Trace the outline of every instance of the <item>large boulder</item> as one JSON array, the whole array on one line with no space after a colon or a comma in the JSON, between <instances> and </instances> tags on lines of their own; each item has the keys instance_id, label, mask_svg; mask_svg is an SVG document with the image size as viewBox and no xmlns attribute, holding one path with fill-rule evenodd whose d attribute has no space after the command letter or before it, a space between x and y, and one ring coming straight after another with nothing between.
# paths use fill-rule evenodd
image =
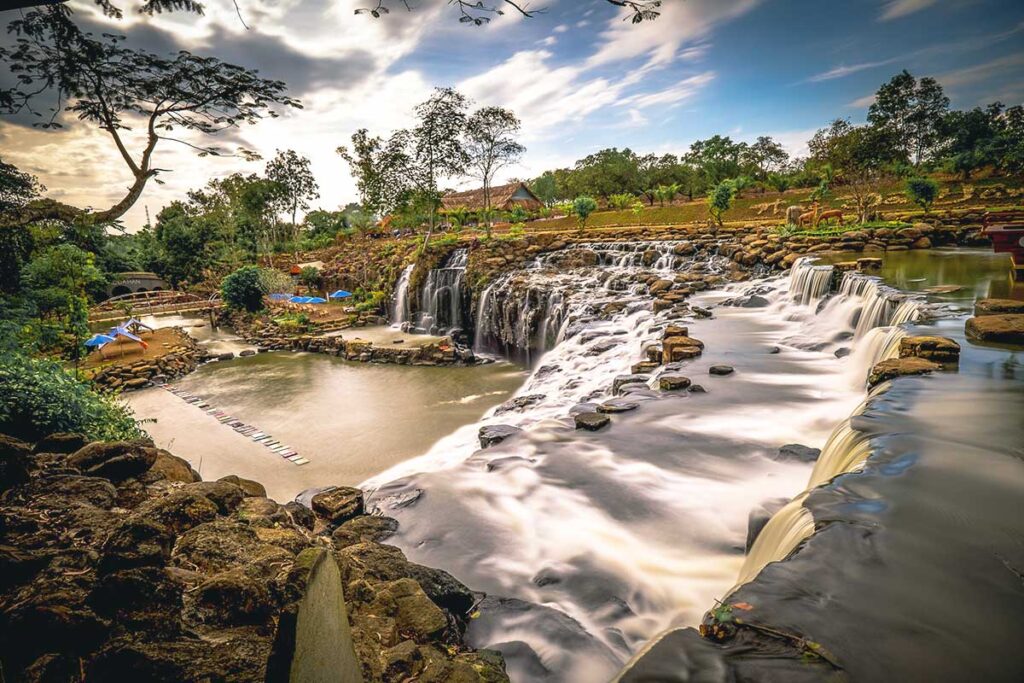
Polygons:
<instances>
[{"instance_id":1,"label":"large boulder","mask_svg":"<svg viewBox=\"0 0 1024 683\"><path fill-rule=\"evenodd\" d=\"M499 443L510 437L522 432L522 429L509 425L493 425L481 427L478 434L479 441L482 448L486 448Z\"/></svg>"},{"instance_id":2,"label":"large boulder","mask_svg":"<svg viewBox=\"0 0 1024 683\"><path fill-rule=\"evenodd\" d=\"M134 515L139 518L146 518L164 524L179 534L201 524L215 519L219 511L217 505L198 491L172 491L164 496L151 498L145 501L136 508Z\"/></svg>"},{"instance_id":3,"label":"large boulder","mask_svg":"<svg viewBox=\"0 0 1024 683\"><path fill-rule=\"evenodd\" d=\"M869 387L873 387L881 382L893 379L897 377L928 374L934 371L941 370L942 366L935 362L920 358L911 357L885 360L876 364L869 373L868 380Z\"/></svg>"},{"instance_id":4,"label":"large boulder","mask_svg":"<svg viewBox=\"0 0 1024 683\"><path fill-rule=\"evenodd\" d=\"M975 316L1017 314L1024 314L1024 301L1019 300L1001 299L982 299L975 302Z\"/></svg>"},{"instance_id":5,"label":"large boulder","mask_svg":"<svg viewBox=\"0 0 1024 683\"><path fill-rule=\"evenodd\" d=\"M974 317L968 320L965 327L968 337L980 341L1014 345L1024 345L1024 314L994 314Z\"/></svg>"},{"instance_id":6,"label":"large boulder","mask_svg":"<svg viewBox=\"0 0 1024 683\"><path fill-rule=\"evenodd\" d=\"M246 497L266 497L267 493L266 489L261 483L251 480L239 477L235 475L228 475L219 479L218 481L230 483L240 488Z\"/></svg>"},{"instance_id":7,"label":"large boulder","mask_svg":"<svg viewBox=\"0 0 1024 683\"><path fill-rule=\"evenodd\" d=\"M136 441L122 441L120 442L93 442L74 452L68 459L68 464L81 470L84 474L106 478L116 482L143 474L157 461L157 449Z\"/></svg>"},{"instance_id":8,"label":"large boulder","mask_svg":"<svg viewBox=\"0 0 1024 683\"><path fill-rule=\"evenodd\" d=\"M154 463L146 474L144 479L153 481L164 480L175 482L188 483L199 481L199 475L191 467L187 460L174 455L164 450L158 450Z\"/></svg>"},{"instance_id":9,"label":"large boulder","mask_svg":"<svg viewBox=\"0 0 1024 683\"><path fill-rule=\"evenodd\" d=\"M662 362L667 364L672 362L690 359L701 355L703 351L704 345L702 341L686 336L679 335L664 338L662 342L662 347L663 353Z\"/></svg>"},{"instance_id":10,"label":"large boulder","mask_svg":"<svg viewBox=\"0 0 1024 683\"><path fill-rule=\"evenodd\" d=\"M597 431L609 424L610 418L605 414L594 412L585 412L574 415L574 420L576 429L583 429L589 431Z\"/></svg>"},{"instance_id":11,"label":"large boulder","mask_svg":"<svg viewBox=\"0 0 1024 683\"><path fill-rule=\"evenodd\" d=\"M936 336L907 336L900 340L899 354L900 358L913 357L924 358L938 363L954 365L958 363L960 354L960 345L952 339Z\"/></svg>"},{"instance_id":12,"label":"large boulder","mask_svg":"<svg viewBox=\"0 0 1024 683\"><path fill-rule=\"evenodd\" d=\"M154 520L143 518L130 518L123 523L111 534L103 545L100 566L101 572L107 572L144 566L164 566L170 558L175 539L173 532L166 526Z\"/></svg>"},{"instance_id":13,"label":"large boulder","mask_svg":"<svg viewBox=\"0 0 1024 683\"><path fill-rule=\"evenodd\" d=\"M314 496L311 501L312 509L316 516L332 527L340 525L346 521L364 513L364 499L363 492L359 489L351 487L335 487Z\"/></svg>"},{"instance_id":14,"label":"large boulder","mask_svg":"<svg viewBox=\"0 0 1024 683\"><path fill-rule=\"evenodd\" d=\"M88 443L88 439L83 434L77 433L65 433L55 433L45 437L36 443L33 449L33 453L55 453L68 454L73 453L81 449Z\"/></svg>"},{"instance_id":15,"label":"large boulder","mask_svg":"<svg viewBox=\"0 0 1024 683\"><path fill-rule=\"evenodd\" d=\"M29 457L31 453L31 447L26 443L5 435L0 435L0 492L28 481Z\"/></svg>"},{"instance_id":16,"label":"large boulder","mask_svg":"<svg viewBox=\"0 0 1024 683\"><path fill-rule=\"evenodd\" d=\"M664 391L679 391L684 390L690 387L692 382L689 378L681 375L667 374L659 377L659 388Z\"/></svg>"}]
</instances>

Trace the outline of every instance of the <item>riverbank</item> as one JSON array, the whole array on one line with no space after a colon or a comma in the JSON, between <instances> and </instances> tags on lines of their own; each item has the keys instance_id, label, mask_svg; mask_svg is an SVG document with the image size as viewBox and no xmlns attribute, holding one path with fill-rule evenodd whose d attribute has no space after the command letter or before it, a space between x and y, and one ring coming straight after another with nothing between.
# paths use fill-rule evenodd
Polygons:
<instances>
[{"instance_id":1,"label":"riverbank","mask_svg":"<svg viewBox=\"0 0 1024 683\"><path fill-rule=\"evenodd\" d=\"M395 530L395 520L365 514L360 490L338 487L312 496L311 509L294 502L280 506L258 482L231 476L204 482L184 460L145 442L88 443L79 435L59 434L32 445L0 435L3 501L0 531L3 567L0 589L0 657L11 680L169 681L216 679L229 682L286 681L294 653L335 662L340 650L367 681L477 681L491 683L507 680L500 654L474 651L463 644L463 634L479 596L442 571L408 562L398 549L382 543ZM323 562L336 563L333 581L345 584L341 615L323 617L324 604L311 609L304 598ZM304 619L348 620L339 640L305 639L295 622Z\"/></svg>"}]
</instances>

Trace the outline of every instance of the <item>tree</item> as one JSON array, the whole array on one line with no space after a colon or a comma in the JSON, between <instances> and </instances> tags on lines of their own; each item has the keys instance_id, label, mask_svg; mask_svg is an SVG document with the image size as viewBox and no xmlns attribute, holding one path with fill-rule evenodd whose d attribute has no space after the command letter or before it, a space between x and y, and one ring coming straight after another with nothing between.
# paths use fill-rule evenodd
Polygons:
<instances>
[{"instance_id":1,"label":"tree","mask_svg":"<svg viewBox=\"0 0 1024 683\"><path fill-rule=\"evenodd\" d=\"M311 291L317 291L323 284L323 278L320 270L312 266L306 266L301 269L298 277L299 281Z\"/></svg>"},{"instance_id":2,"label":"tree","mask_svg":"<svg viewBox=\"0 0 1024 683\"><path fill-rule=\"evenodd\" d=\"M231 308L253 312L260 310L263 306L263 297L267 292L261 270L258 266L250 265L236 270L225 278L221 285L221 292L224 302Z\"/></svg>"},{"instance_id":3,"label":"tree","mask_svg":"<svg viewBox=\"0 0 1024 683\"><path fill-rule=\"evenodd\" d=\"M466 122L465 135L465 150L469 159L469 166L475 173L475 177L482 182L484 197L484 208L488 213L491 208L490 188L495 175L501 169L518 161L525 151L525 147L516 141L515 136L521 128L521 123L514 113L500 107L485 107L473 113ZM487 234L490 235L491 222L487 221Z\"/></svg>"},{"instance_id":4,"label":"tree","mask_svg":"<svg viewBox=\"0 0 1024 683\"><path fill-rule=\"evenodd\" d=\"M941 140L940 123L949 107L949 99L944 94L941 85L932 78L925 77L919 81L905 70L878 89L875 101L869 108L868 117L869 123L887 132L902 154L903 159L918 165L929 157L937 148Z\"/></svg>"},{"instance_id":5,"label":"tree","mask_svg":"<svg viewBox=\"0 0 1024 683\"><path fill-rule=\"evenodd\" d=\"M556 178L555 172L551 171L546 171L540 176L532 181L529 185L530 189L545 205L549 206L562 198Z\"/></svg>"},{"instance_id":6,"label":"tree","mask_svg":"<svg viewBox=\"0 0 1024 683\"><path fill-rule=\"evenodd\" d=\"M5 163L0 157L0 214L8 212L21 207L41 194L45 189L32 174L20 170L12 164Z\"/></svg>"},{"instance_id":7,"label":"tree","mask_svg":"<svg viewBox=\"0 0 1024 683\"><path fill-rule=\"evenodd\" d=\"M701 175L708 186L718 185L725 179L739 176L742 170L741 161L747 147L744 143L736 143L726 136L716 135L708 139L695 141L691 146L689 152L686 156L686 160L694 166Z\"/></svg>"},{"instance_id":8,"label":"tree","mask_svg":"<svg viewBox=\"0 0 1024 683\"><path fill-rule=\"evenodd\" d=\"M734 184L731 180L724 180L714 187L709 193L707 199L709 212L712 218L721 226L723 223L723 214L731 208L736 192Z\"/></svg>"},{"instance_id":9,"label":"tree","mask_svg":"<svg viewBox=\"0 0 1024 683\"><path fill-rule=\"evenodd\" d=\"M894 135L890 130L874 126L853 126L847 120L837 119L827 128L817 131L808 144L812 155L811 159L826 172L821 182L827 185L831 184L830 176L834 173L837 180L850 190L855 202L860 223L866 221L878 180L884 175L886 166L902 153L894 141Z\"/></svg>"},{"instance_id":10,"label":"tree","mask_svg":"<svg viewBox=\"0 0 1024 683\"><path fill-rule=\"evenodd\" d=\"M576 195L594 195L605 198L618 193L640 194L646 189L641 182L640 167L640 159L631 149L608 148L587 156L577 162L567 181L570 189Z\"/></svg>"},{"instance_id":11,"label":"tree","mask_svg":"<svg viewBox=\"0 0 1024 683\"><path fill-rule=\"evenodd\" d=\"M408 191L410 183L408 172L411 161L408 153L409 135L408 131L399 131L386 141L379 137L371 137L366 129L359 129L352 137L352 151L342 145L335 150L349 165L355 178L362 205L371 212L383 216L394 212L403 194Z\"/></svg>"},{"instance_id":12,"label":"tree","mask_svg":"<svg viewBox=\"0 0 1024 683\"><path fill-rule=\"evenodd\" d=\"M304 211L309 208L309 200L319 198L318 184L310 168L310 160L298 154L293 150L278 150L276 155L266 166L265 173L267 180L277 184L279 195L274 202L274 207L291 213L292 241L296 243L298 236L297 213L300 209Z\"/></svg>"},{"instance_id":13,"label":"tree","mask_svg":"<svg viewBox=\"0 0 1024 683\"><path fill-rule=\"evenodd\" d=\"M593 198L586 196L580 196L575 199L572 205L573 211L577 218L580 234L582 235L585 229L588 218L598 207L597 203Z\"/></svg>"},{"instance_id":14,"label":"tree","mask_svg":"<svg viewBox=\"0 0 1024 683\"><path fill-rule=\"evenodd\" d=\"M512 11L529 18L543 12L543 9L531 10L526 3L521 0L496 0L491 4L486 4L481 0L449 0L449 3L458 9L460 23L481 26L489 23L492 16L502 16L505 10ZM610 4L627 10L632 13L627 15L634 25L645 21L652 21L660 16L661 0L604 0ZM396 0L392 2L385 0L377 0L376 4L355 9L355 15L366 15L377 19L390 14L390 7L399 2L409 11L413 9L408 0ZM97 0L104 3L110 0Z\"/></svg>"},{"instance_id":15,"label":"tree","mask_svg":"<svg viewBox=\"0 0 1024 683\"><path fill-rule=\"evenodd\" d=\"M746 148L743 157L744 163L757 179L764 180L768 178L770 174L784 168L789 161L789 156L783 147L769 136L759 136L757 140Z\"/></svg>"},{"instance_id":16,"label":"tree","mask_svg":"<svg viewBox=\"0 0 1024 683\"><path fill-rule=\"evenodd\" d=\"M22 271L22 287L27 297L36 307L38 314L49 326L52 335L46 341L61 348L72 358L78 359L84 341L88 334L88 306L90 295L98 295L106 283L106 279L96 266L94 255L70 244L61 244L49 248L34 258Z\"/></svg>"},{"instance_id":17,"label":"tree","mask_svg":"<svg viewBox=\"0 0 1024 683\"><path fill-rule=\"evenodd\" d=\"M905 180L905 190L908 197L922 208L926 215L930 210L931 206L937 197L939 189L937 182L929 178L919 177L915 177Z\"/></svg>"},{"instance_id":18,"label":"tree","mask_svg":"<svg viewBox=\"0 0 1024 683\"><path fill-rule=\"evenodd\" d=\"M123 199L110 208L91 214L95 222L112 222L126 213L141 195L146 184L164 170L154 166L154 151L161 140L179 142L197 150L201 156L223 154L219 148L194 144L170 134L175 130L211 135L276 114L273 105L299 107L299 102L286 96L284 83L260 78L255 72L211 58L197 56L183 50L168 58L122 46L123 37L105 34L99 37L80 31L70 18L71 11L62 4L32 11L9 24L8 31L18 37L14 47L0 49L0 58L18 78L17 85L0 93L0 113L11 114L26 111L42 116L32 105L40 95L56 96L59 104L39 126L52 129L63 125L58 119L63 111L106 132L134 178ZM144 149L135 154L128 150L122 133L139 124L146 131ZM251 153L239 149L241 155L252 157Z\"/></svg>"},{"instance_id":19,"label":"tree","mask_svg":"<svg viewBox=\"0 0 1024 683\"><path fill-rule=\"evenodd\" d=\"M435 226L437 209L440 201L438 188L440 180L462 174L469 160L461 139L467 122L466 111L468 102L465 96L450 88L437 88L429 99L416 107L418 124L411 132L412 151L411 156L415 186L419 196L418 201L427 204L429 211L429 228L423 244L427 244Z\"/></svg>"}]
</instances>

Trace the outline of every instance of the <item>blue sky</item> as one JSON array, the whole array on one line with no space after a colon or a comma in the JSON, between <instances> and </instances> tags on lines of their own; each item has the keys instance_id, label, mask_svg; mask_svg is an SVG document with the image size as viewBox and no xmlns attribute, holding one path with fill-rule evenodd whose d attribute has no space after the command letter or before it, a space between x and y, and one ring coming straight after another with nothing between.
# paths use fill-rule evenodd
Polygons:
<instances>
[{"instance_id":1,"label":"blue sky","mask_svg":"<svg viewBox=\"0 0 1024 683\"><path fill-rule=\"evenodd\" d=\"M154 51L184 48L260 68L262 73L287 81L306 109L237 132L234 138L270 158L277 148L291 147L311 158L322 185L321 207L332 208L355 198L354 182L333 150L361 126L381 134L412 124L411 109L436 86L455 86L479 104L511 107L523 121L527 155L507 176L529 177L607 146L629 147L641 152L684 152L693 140L721 132L743 140L770 134L798 154L813 131L837 116L863 121L874 90L902 68L941 80L955 107L966 108L998 100L1010 105L1024 102L1024 2L1000 0L851 0L830 2L767 0L665 0L662 18L636 27L622 21L622 12L602 0L532 0L531 6L547 10L529 20L509 13L485 27L462 26L445 0L414 0L415 13L397 9L381 21L352 14L371 0L239 0L250 30L241 26L228 0L208 0L206 17L128 17L120 23L101 18L87 0L72 0L80 19L106 30L115 28ZM74 126L55 134L0 120L0 140L5 158L37 173L56 197L97 208L116 200L127 178L103 133ZM159 148L159 166L173 169L162 186L151 185L127 221L131 228L142 223L147 204L152 212L208 179L236 171L259 172L263 165L234 159L200 159L174 145ZM471 181L450 179L449 186L462 186Z\"/></svg>"}]
</instances>

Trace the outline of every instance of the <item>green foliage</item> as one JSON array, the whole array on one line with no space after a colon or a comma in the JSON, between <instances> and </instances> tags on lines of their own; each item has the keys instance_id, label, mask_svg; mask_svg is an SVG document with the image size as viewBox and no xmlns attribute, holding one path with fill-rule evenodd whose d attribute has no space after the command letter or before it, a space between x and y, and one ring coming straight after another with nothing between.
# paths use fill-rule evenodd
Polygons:
<instances>
[{"instance_id":1,"label":"green foliage","mask_svg":"<svg viewBox=\"0 0 1024 683\"><path fill-rule=\"evenodd\" d=\"M259 267L250 265L242 267L226 277L221 284L221 291L223 299L230 308L254 312L262 309L264 295L268 293Z\"/></svg>"},{"instance_id":2,"label":"green foliage","mask_svg":"<svg viewBox=\"0 0 1024 683\"><path fill-rule=\"evenodd\" d=\"M620 193L609 196L608 201L608 207L618 210L622 210L630 208L636 199L634 195L629 193Z\"/></svg>"},{"instance_id":3,"label":"green foliage","mask_svg":"<svg viewBox=\"0 0 1024 683\"><path fill-rule=\"evenodd\" d=\"M908 197L922 208L926 214L930 211L931 206L938 196L939 189L937 182L929 178L917 177L913 177L905 180L905 191Z\"/></svg>"},{"instance_id":4,"label":"green foliage","mask_svg":"<svg viewBox=\"0 0 1024 683\"><path fill-rule=\"evenodd\" d=\"M356 301L355 307L357 311L364 312L381 311L388 301L389 297L388 293L380 290L366 291L360 289L353 293Z\"/></svg>"},{"instance_id":5,"label":"green foliage","mask_svg":"<svg viewBox=\"0 0 1024 683\"><path fill-rule=\"evenodd\" d=\"M311 290L315 290L323 286L323 278L321 272L316 268L312 266L306 266L301 269L298 276L299 282Z\"/></svg>"},{"instance_id":6,"label":"green foliage","mask_svg":"<svg viewBox=\"0 0 1024 683\"><path fill-rule=\"evenodd\" d=\"M95 265L95 256L70 244L62 244L48 249L34 258L22 271L22 288L26 297L35 307L36 315L40 320L44 346L54 347L69 357L79 358L81 345L88 336L88 306L90 294L94 295L101 292L106 283L106 278Z\"/></svg>"},{"instance_id":7,"label":"green foliage","mask_svg":"<svg viewBox=\"0 0 1024 683\"><path fill-rule=\"evenodd\" d=\"M732 206L736 191L733 181L729 180L724 180L714 187L709 193L707 199L708 209L711 216L720 226L722 224L724 215Z\"/></svg>"},{"instance_id":8,"label":"green foliage","mask_svg":"<svg viewBox=\"0 0 1024 683\"><path fill-rule=\"evenodd\" d=\"M529 214L523 207L516 205L508 213L508 220L512 223L523 223L530 218Z\"/></svg>"},{"instance_id":9,"label":"green foliage","mask_svg":"<svg viewBox=\"0 0 1024 683\"><path fill-rule=\"evenodd\" d=\"M573 201L572 210L577 218L580 234L584 231L589 217L598 207L597 203L593 198L586 196L580 196Z\"/></svg>"},{"instance_id":10,"label":"green foliage","mask_svg":"<svg viewBox=\"0 0 1024 683\"><path fill-rule=\"evenodd\" d=\"M137 425L129 409L113 397L98 394L89 385L70 374L56 361L41 359L32 359L19 352L6 352L0 359L0 432L32 442L54 432L80 432L95 440L115 440L140 438L144 435Z\"/></svg>"},{"instance_id":11,"label":"green foliage","mask_svg":"<svg viewBox=\"0 0 1024 683\"><path fill-rule=\"evenodd\" d=\"M6 163L0 157L0 214L23 206L40 195L45 189L32 174L21 171L14 165Z\"/></svg>"},{"instance_id":12,"label":"green foliage","mask_svg":"<svg viewBox=\"0 0 1024 683\"><path fill-rule=\"evenodd\" d=\"M525 224L521 222L518 222L511 225L507 233L503 237L508 240L512 240L521 239L525 234Z\"/></svg>"},{"instance_id":13,"label":"green foliage","mask_svg":"<svg viewBox=\"0 0 1024 683\"><path fill-rule=\"evenodd\" d=\"M785 175L777 173L772 173L767 176L766 184L774 190L778 192L784 192L790 188L793 181L791 178Z\"/></svg>"}]
</instances>

